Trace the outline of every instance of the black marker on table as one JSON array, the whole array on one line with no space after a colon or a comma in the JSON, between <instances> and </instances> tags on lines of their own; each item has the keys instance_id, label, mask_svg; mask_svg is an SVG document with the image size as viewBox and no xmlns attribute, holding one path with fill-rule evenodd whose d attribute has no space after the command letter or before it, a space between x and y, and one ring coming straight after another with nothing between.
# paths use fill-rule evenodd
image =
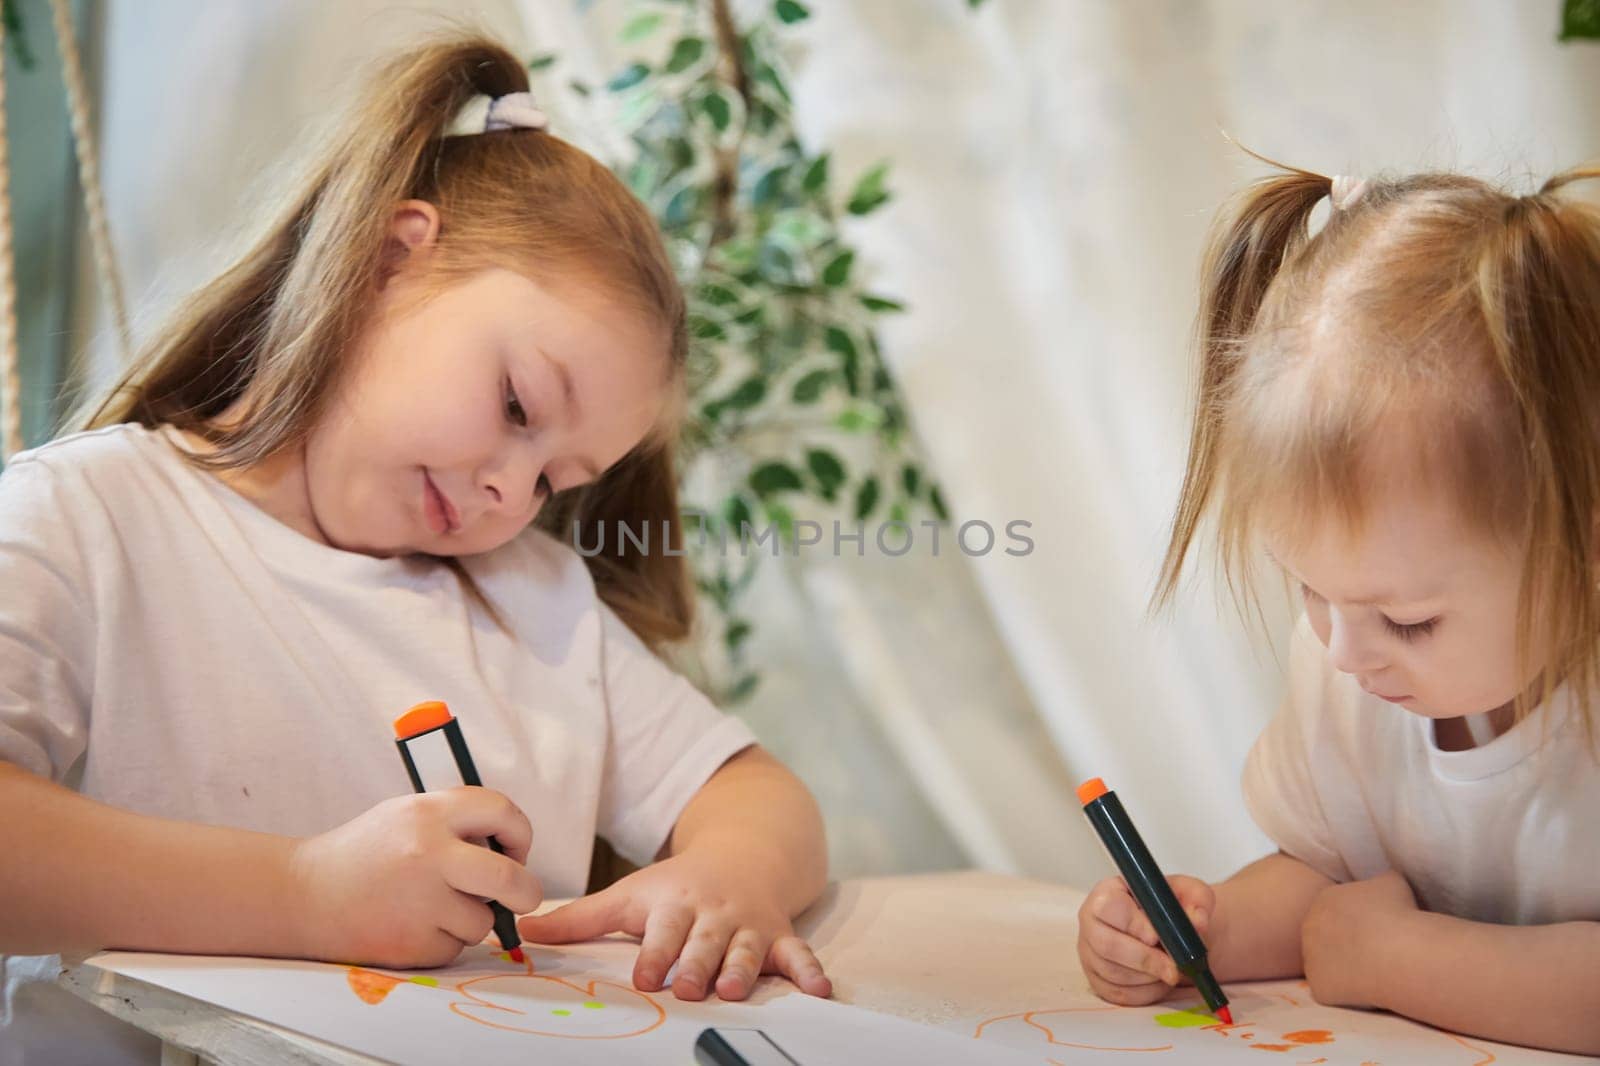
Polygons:
<instances>
[{"instance_id":1,"label":"black marker on table","mask_svg":"<svg viewBox=\"0 0 1600 1066\"><path fill-rule=\"evenodd\" d=\"M394 721L397 743L414 790L420 792L454 787L458 779L460 784L481 787L482 783L457 721L443 702L431 701L418 704ZM518 963L525 961L514 915L500 903L491 900L488 904L493 914L495 932L504 950ZM489 848L500 855L505 852L493 836L486 839Z\"/></svg>"},{"instance_id":2,"label":"black marker on table","mask_svg":"<svg viewBox=\"0 0 1600 1066\"><path fill-rule=\"evenodd\" d=\"M1167 880L1146 847L1115 793L1108 790L1101 778L1092 778L1078 787L1077 794L1087 816L1125 880L1136 901L1150 921L1161 942L1181 973L1191 979L1211 1011L1226 1024L1233 1024L1227 998L1208 967L1206 946L1180 905Z\"/></svg>"},{"instance_id":3,"label":"black marker on table","mask_svg":"<svg viewBox=\"0 0 1600 1066\"><path fill-rule=\"evenodd\" d=\"M695 1061L698 1066L799 1066L798 1062L775 1043L764 1031L757 1029L707 1028L700 1033L695 1045Z\"/></svg>"}]
</instances>

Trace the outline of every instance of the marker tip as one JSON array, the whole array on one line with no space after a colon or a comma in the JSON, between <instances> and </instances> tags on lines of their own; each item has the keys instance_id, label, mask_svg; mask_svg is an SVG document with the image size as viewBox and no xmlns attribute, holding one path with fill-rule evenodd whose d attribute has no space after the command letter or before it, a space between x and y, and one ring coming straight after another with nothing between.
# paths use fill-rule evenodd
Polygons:
<instances>
[{"instance_id":1,"label":"marker tip","mask_svg":"<svg viewBox=\"0 0 1600 1066\"><path fill-rule=\"evenodd\" d=\"M1215 1011L1215 1014L1224 1024L1233 1025L1233 1020L1229 1006L1224 1005Z\"/></svg>"},{"instance_id":2,"label":"marker tip","mask_svg":"<svg viewBox=\"0 0 1600 1066\"><path fill-rule=\"evenodd\" d=\"M525 962L525 957L524 953L520 947L514 947L509 950L508 954L513 961L520 964Z\"/></svg>"}]
</instances>

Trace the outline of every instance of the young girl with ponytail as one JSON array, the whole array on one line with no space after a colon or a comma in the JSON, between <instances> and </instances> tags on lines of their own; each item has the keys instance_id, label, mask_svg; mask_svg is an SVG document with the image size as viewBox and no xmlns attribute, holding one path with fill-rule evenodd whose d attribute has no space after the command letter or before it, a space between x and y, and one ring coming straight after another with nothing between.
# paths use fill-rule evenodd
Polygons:
<instances>
[{"instance_id":1,"label":"young girl with ponytail","mask_svg":"<svg viewBox=\"0 0 1600 1066\"><path fill-rule=\"evenodd\" d=\"M1301 591L1305 610L1291 642L1287 701L1251 750L1243 781L1248 809L1279 850L1215 886L1184 876L1171 881L1208 944L1214 973L1223 982L1304 975L1320 1003L1386 1009L1465 1034L1565 1051L1600 1053L1600 780L1596 733L1600 640L1600 212L1568 186L1600 175L1596 165L1558 174L1532 195L1514 196L1473 178L1443 174L1357 181L1286 169L1253 185L1220 219L1206 262L1200 319L1201 381L1187 472L1156 599L1170 600L1201 520L1212 522L1229 585L1247 590L1258 549ZM1094 990L1113 1003L1142 1004L1165 997L1179 977L1124 885L1114 878L1095 887L1080 910L1079 953ZM1332 201L1327 223L1312 236L1307 220L1324 199Z\"/></svg>"},{"instance_id":2,"label":"young girl with ponytail","mask_svg":"<svg viewBox=\"0 0 1600 1066\"><path fill-rule=\"evenodd\" d=\"M691 998L743 998L764 971L826 996L829 981L790 923L825 883L823 825L805 787L652 653L689 633L693 598L682 557L665 552L578 556L568 539L620 521L679 534L672 451L684 395L685 303L650 215L601 164L546 131L518 58L492 41L464 36L420 46L379 71L255 244L189 301L67 435L11 460L0 485L0 757L0 1062L126 1061L154 1045L53 986L60 956L102 948L299 957L407 968L444 964L491 929L490 898L520 912L584 891L597 833L643 870L520 928L534 942L562 942L621 930L642 937L634 983ZM444 699L461 720L486 787L413 795L390 726L413 703ZM494 835L505 856L475 843Z\"/></svg>"}]
</instances>

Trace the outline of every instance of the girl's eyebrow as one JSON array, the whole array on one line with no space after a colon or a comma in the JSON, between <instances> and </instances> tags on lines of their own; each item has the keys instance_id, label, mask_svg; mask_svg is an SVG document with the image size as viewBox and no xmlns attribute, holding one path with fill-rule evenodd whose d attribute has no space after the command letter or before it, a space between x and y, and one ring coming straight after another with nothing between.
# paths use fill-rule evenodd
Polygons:
<instances>
[{"instance_id":1,"label":"girl's eyebrow","mask_svg":"<svg viewBox=\"0 0 1600 1066\"><path fill-rule=\"evenodd\" d=\"M1436 594L1409 599L1397 599L1391 596L1382 595L1349 599L1342 601L1351 605L1369 607L1387 607L1399 604L1408 605L1426 604L1439 599L1441 594ZM1310 586L1272 553L1270 549L1263 548L1264 553L1273 564L1279 567L1292 578L1309 590Z\"/></svg>"}]
</instances>

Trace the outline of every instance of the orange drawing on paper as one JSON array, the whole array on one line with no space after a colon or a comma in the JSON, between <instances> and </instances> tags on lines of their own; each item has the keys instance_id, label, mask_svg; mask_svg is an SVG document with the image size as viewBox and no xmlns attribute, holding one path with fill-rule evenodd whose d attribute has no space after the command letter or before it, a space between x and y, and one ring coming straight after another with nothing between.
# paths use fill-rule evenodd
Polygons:
<instances>
[{"instance_id":1,"label":"orange drawing on paper","mask_svg":"<svg viewBox=\"0 0 1600 1066\"><path fill-rule=\"evenodd\" d=\"M356 966L347 967L346 977L351 990L366 1004L377 1006L400 984L414 984L452 994L449 1010L462 1018L493 1029L561 1039L584 1040L615 1040L642 1036L662 1026L667 1012L652 997L629 986L599 978L580 982L534 972L532 957L517 965L503 952L492 955L520 972L479 975L446 985L427 975L401 976Z\"/></svg>"}]
</instances>

